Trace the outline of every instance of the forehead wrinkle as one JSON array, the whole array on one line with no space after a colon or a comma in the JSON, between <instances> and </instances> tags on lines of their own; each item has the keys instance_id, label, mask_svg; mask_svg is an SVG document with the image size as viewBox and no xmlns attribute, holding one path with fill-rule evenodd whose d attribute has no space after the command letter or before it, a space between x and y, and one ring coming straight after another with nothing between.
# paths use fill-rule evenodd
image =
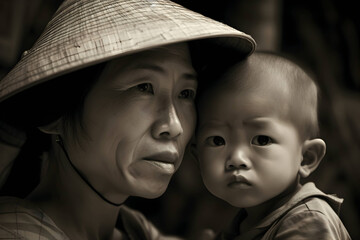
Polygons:
<instances>
[{"instance_id":1,"label":"forehead wrinkle","mask_svg":"<svg viewBox=\"0 0 360 240\"><path fill-rule=\"evenodd\" d=\"M126 56L115 59L107 63L105 68L101 77L111 80L112 79L116 79L116 76L122 73L126 72L131 73L131 72L136 73L138 70L151 71L156 73L165 75L169 73L167 68L158 63L149 61L150 53L153 51L148 51L140 53ZM197 75L195 71L192 66L190 62L189 65L183 64L184 72L180 76L181 79L186 79L198 82L197 81ZM113 77L108 78L109 74ZM175 53L168 52L172 55ZM156 56L156 58L160 58L160 56ZM186 61L185 59L182 61Z\"/></svg>"},{"instance_id":2,"label":"forehead wrinkle","mask_svg":"<svg viewBox=\"0 0 360 240\"><path fill-rule=\"evenodd\" d=\"M136 62L133 67L130 68L134 69L138 69L141 70L141 69L153 71L161 74L165 74L167 73L167 69L162 66L152 63L148 63ZM191 70L189 67L188 72L182 73L181 76L182 78L195 80L197 79L197 75L195 71L191 68Z\"/></svg>"},{"instance_id":3,"label":"forehead wrinkle","mask_svg":"<svg viewBox=\"0 0 360 240\"><path fill-rule=\"evenodd\" d=\"M137 69L141 69L148 70L156 72L162 73L162 74L166 72L163 68L157 65L149 63L138 63L132 68Z\"/></svg>"},{"instance_id":4,"label":"forehead wrinkle","mask_svg":"<svg viewBox=\"0 0 360 240\"><path fill-rule=\"evenodd\" d=\"M183 44L176 44L174 45L159 47L145 51L141 54L144 56L141 60L148 59L150 58L150 60L155 57L158 60L154 62L152 61L148 62L134 61L137 65L133 68L140 69L150 70L162 74L167 75L165 74L170 73L167 66L165 67L160 64L166 63L168 58L175 59L181 63L182 72L179 78L183 79L187 79L197 81L197 74L192 65L189 51L188 50L187 45ZM151 55L154 53L158 55L155 56Z\"/></svg>"}]
</instances>

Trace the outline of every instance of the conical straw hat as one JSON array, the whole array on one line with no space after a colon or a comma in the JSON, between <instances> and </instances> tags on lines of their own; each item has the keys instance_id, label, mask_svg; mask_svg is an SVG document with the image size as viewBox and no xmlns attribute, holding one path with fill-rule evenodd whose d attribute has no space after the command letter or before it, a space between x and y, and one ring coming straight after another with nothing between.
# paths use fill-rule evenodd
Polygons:
<instances>
[{"instance_id":1,"label":"conical straw hat","mask_svg":"<svg viewBox=\"0 0 360 240\"><path fill-rule=\"evenodd\" d=\"M0 102L23 90L40 83L72 71L120 56L167 44L185 41L208 38L215 38L237 51L241 52L245 55L251 54L255 47L255 41L248 35L223 24L198 14L170 1L162 0L66 0L58 9L40 37L31 49L23 54L22 58L18 63L0 82Z\"/></svg>"}]
</instances>

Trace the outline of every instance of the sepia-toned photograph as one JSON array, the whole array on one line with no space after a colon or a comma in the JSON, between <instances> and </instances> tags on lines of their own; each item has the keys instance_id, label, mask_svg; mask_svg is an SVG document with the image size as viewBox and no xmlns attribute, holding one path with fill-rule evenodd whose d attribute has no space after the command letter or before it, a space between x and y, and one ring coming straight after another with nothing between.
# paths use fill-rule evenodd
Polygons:
<instances>
[{"instance_id":1,"label":"sepia-toned photograph","mask_svg":"<svg viewBox=\"0 0 360 240\"><path fill-rule=\"evenodd\" d=\"M343 0L304 1L296 0L234 0L214 1L196 0L1 0L0 5L0 239L53 240L281 240L310 239L343 240L360 239L360 63L360 19L355 1Z\"/></svg>"}]
</instances>

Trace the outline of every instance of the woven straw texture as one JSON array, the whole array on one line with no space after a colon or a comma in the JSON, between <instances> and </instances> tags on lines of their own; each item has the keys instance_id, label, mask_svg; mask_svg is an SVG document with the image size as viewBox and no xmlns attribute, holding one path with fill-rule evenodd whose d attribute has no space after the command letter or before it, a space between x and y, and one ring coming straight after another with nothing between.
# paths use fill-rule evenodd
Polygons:
<instances>
[{"instance_id":1,"label":"woven straw texture","mask_svg":"<svg viewBox=\"0 0 360 240\"><path fill-rule=\"evenodd\" d=\"M38 40L30 50L24 53L22 58L19 62L0 82L0 101L34 85L71 71L119 56L162 45L184 41L207 38L216 38L238 51L242 51L245 55L253 53L255 46L255 42L250 36L223 24L186 9L181 6L169 1L163 0L67 0L62 4L53 17Z\"/></svg>"}]
</instances>

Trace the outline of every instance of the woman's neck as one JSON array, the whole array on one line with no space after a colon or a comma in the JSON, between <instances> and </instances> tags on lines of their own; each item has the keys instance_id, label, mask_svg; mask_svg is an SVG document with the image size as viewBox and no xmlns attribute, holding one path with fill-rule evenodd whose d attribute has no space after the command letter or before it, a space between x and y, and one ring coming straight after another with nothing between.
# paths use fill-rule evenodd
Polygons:
<instances>
[{"instance_id":1,"label":"woman's neck","mask_svg":"<svg viewBox=\"0 0 360 240\"><path fill-rule=\"evenodd\" d=\"M119 207L112 205L105 201L92 190L83 180L70 165L62 152L55 148L56 153L50 153L49 158L47 161L49 165L46 168L46 172L41 180L39 185L28 197L28 199L38 205L55 223L70 239L111 239L118 215ZM61 159L54 159L59 156ZM125 196L122 202L126 200Z\"/></svg>"},{"instance_id":2,"label":"woman's neck","mask_svg":"<svg viewBox=\"0 0 360 240\"><path fill-rule=\"evenodd\" d=\"M244 220L240 225L240 231L243 232L247 231L252 228L256 226L269 214L285 204L300 188L301 186L299 183L299 179L297 178L295 182L292 184L284 191L280 194L273 198L259 205L252 207L246 208L247 217Z\"/></svg>"}]
</instances>

